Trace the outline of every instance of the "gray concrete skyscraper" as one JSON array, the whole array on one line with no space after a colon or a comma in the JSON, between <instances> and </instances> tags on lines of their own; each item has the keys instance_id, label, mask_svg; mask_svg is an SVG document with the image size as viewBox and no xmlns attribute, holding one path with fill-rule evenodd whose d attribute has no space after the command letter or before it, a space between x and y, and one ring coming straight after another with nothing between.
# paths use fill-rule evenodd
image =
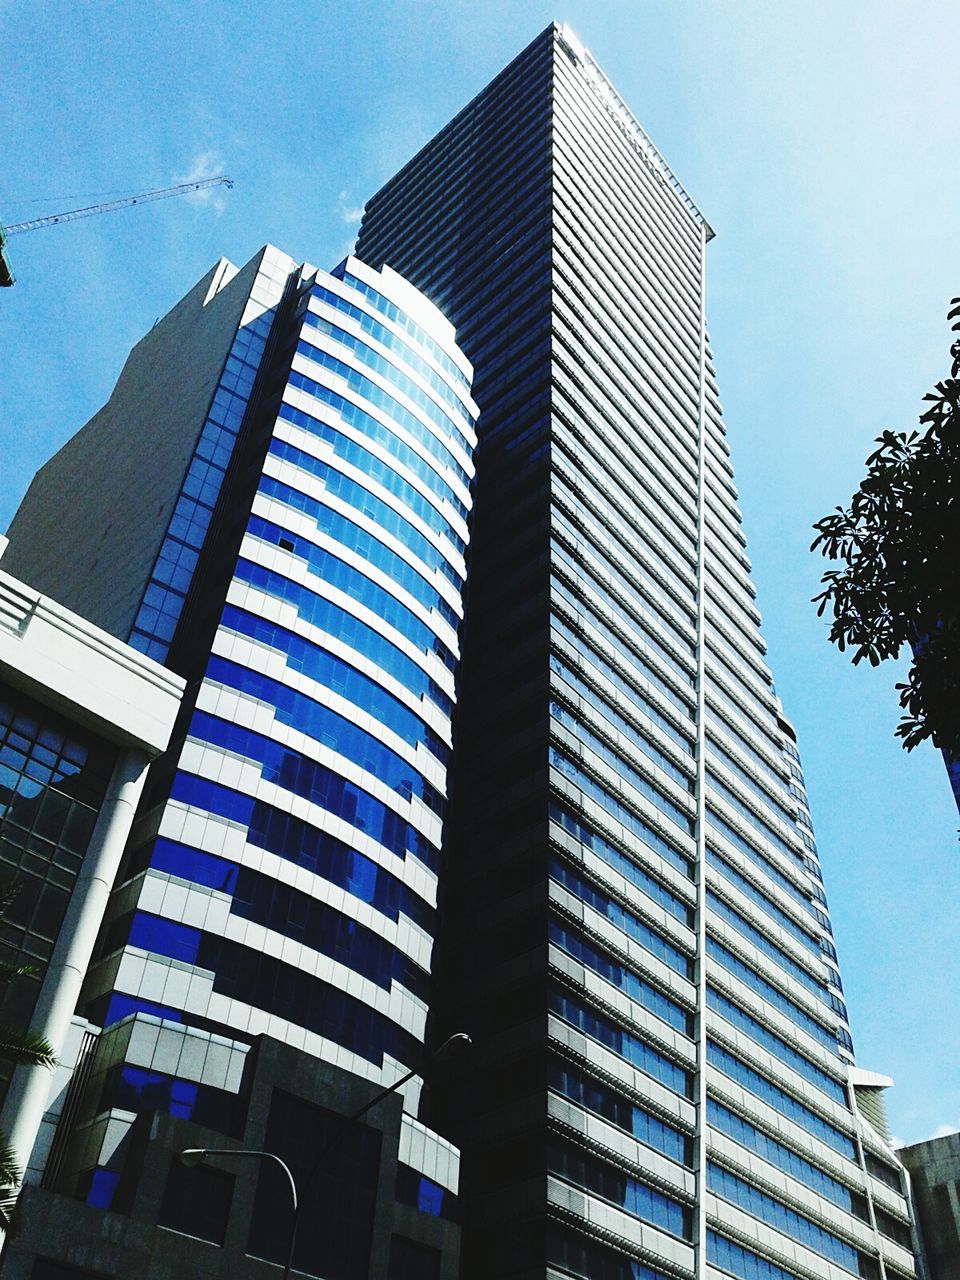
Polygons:
<instances>
[{"instance_id":1,"label":"gray concrete skyscraper","mask_svg":"<svg viewBox=\"0 0 960 1280\"><path fill-rule=\"evenodd\" d=\"M374 268L387 262L444 310L473 366L480 420L471 551L438 949L437 1029L467 1027L478 1045L467 1075L431 1099L431 1121L462 1146L465 1277L581 1276L591 1280L728 1275L747 1280L900 1280L914 1272L898 1163L872 1120L876 1078L857 1071L795 741L766 664L705 321L705 259L711 228L595 62L568 29L552 25L367 203L356 252Z\"/></svg>"}]
</instances>

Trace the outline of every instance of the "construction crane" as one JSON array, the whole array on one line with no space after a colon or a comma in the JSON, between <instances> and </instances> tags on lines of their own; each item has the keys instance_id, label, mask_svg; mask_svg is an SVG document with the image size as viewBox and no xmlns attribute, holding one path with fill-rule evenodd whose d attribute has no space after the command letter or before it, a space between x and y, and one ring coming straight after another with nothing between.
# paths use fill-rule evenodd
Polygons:
<instances>
[{"instance_id":1,"label":"construction crane","mask_svg":"<svg viewBox=\"0 0 960 1280\"><path fill-rule=\"evenodd\" d=\"M4 248L6 237L82 218L105 213L132 206L221 186L232 188L234 182L224 175L185 183L115 200L4 226L0 223L0 287L13 285L14 279Z\"/></svg>"}]
</instances>

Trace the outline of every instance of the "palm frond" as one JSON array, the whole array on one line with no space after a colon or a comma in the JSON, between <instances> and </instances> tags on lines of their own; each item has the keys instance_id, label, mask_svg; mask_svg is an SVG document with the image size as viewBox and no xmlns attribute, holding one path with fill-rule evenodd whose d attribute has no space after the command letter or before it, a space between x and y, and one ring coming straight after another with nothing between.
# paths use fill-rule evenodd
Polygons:
<instances>
[{"instance_id":1,"label":"palm frond","mask_svg":"<svg viewBox=\"0 0 960 1280\"><path fill-rule=\"evenodd\" d=\"M0 1132L0 1203L2 1203L3 1196L19 1187L21 1179L21 1175L15 1151L8 1139L6 1134Z\"/></svg>"},{"instance_id":2,"label":"palm frond","mask_svg":"<svg viewBox=\"0 0 960 1280\"><path fill-rule=\"evenodd\" d=\"M15 1207L21 1182L21 1175L15 1152L6 1135L0 1131L0 1234L10 1235L14 1232L16 1224Z\"/></svg>"},{"instance_id":3,"label":"palm frond","mask_svg":"<svg viewBox=\"0 0 960 1280\"><path fill-rule=\"evenodd\" d=\"M53 1067L57 1062L53 1049L44 1038L30 1031L17 1028L4 1024L0 1024L0 1058L17 1064Z\"/></svg>"},{"instance_id":4,"label":"palm frond","mask_svg":"<svg viewBox=\"0 0 960 1280\"><path fill-rule=\"evenodd\" d=\"M0 1185L0 1235L12 1236L16 1234L18 1216L16 1210L18 1195L18 1191L16 1187Z\"/></svg>"},{"instance_id":5,"label":"palm frond","mask_svg":"<svg viewBox=\"0 0 960 1280\"><path fill-rule=\"evenodd\" d=\"M23 881L12 877L0 877L0 917L5 913L6 909L17 896L23 887Z\"/></svg>"},{"instance_id":6,"label":"palm frond","mask_svg":"<svg viewBox=\"0 0 960 1280\"><path fill-rule=\"evenodd\" d=\"M30 964L21 964L0 962L0 989L18 978L35 974L39 971L37 966Z\"/></svg>"}]
</instances>

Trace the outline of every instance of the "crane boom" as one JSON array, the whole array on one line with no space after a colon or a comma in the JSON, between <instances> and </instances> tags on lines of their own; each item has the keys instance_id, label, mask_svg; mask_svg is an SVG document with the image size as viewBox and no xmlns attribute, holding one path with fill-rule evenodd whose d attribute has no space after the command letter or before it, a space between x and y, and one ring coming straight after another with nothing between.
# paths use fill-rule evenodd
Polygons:
<instances>
[{"instance_id":1,"label":"crane boom","mask_svg":"<svg viewBox=\"0 0 960 1280\"><path fill-rule=\"evenodd\" d=\"M223 185L232 189L233 181L223 175L143 193L103 203L7 225L3 229L5 235L9 236L127 207L159 200Z\"/></svg>"}]
</instances>

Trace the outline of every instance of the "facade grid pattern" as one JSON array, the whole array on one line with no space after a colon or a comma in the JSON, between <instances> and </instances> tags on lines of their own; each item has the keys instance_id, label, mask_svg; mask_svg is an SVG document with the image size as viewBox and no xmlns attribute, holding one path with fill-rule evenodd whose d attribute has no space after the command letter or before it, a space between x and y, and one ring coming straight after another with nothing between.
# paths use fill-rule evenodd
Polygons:
<instances>
[{"instance_id":1,"label":"facade grid pattern","mask_svg":"<svg viewBox=\"0 0 960 1280\"><path fill-rule=\"evenodd\" d=\"M367 203L356 252L374 268L387 261L446 311L473 366L481 413L460 694L447 831L449 885L440 929L438 1022L469 1017L479 1046L466 1082L433 1098L432 1118L462 1146L466 1276L631 1276L648 1274L835 1278L835 1265L866 1277L879 1272L881 1245L864 1212L873 1182L858 1160L858 1119L847 1081L853 1051L795 744L766 663L705 321L705 249L712 232L591 58L567 29L552 25ZM626 1143L633 1125L657 1146L659 1164ZM667 1186L683 1189L676 1212L650 1209ZM736 1175L727 1170L731 1127L742 1147ZM672 1140L641 1117L673 1118Z\"/></svg>"}]
</instances>

